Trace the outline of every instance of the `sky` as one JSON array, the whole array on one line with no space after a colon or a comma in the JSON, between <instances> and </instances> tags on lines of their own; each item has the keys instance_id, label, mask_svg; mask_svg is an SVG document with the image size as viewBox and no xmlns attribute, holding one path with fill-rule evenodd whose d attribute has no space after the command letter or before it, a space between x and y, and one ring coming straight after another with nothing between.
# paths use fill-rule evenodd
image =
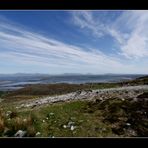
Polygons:
<instances>
[{"instance_id":1,"label":"sky","mask_svg":"<svg viewBox=\"0 0 148 148\"><path fill-rule=\"evenodd\" d=\"M35 11L0 11L0 73L42 73L51 74L74 73L80 73L85 74L89 73L96 74L113 73L120 74L118 73L127 74L148 74L148 10L111 10L104 10L92 11L88 10L62 11L55 10L41 11L33 10Z\"/></svg>"}]
</instances>

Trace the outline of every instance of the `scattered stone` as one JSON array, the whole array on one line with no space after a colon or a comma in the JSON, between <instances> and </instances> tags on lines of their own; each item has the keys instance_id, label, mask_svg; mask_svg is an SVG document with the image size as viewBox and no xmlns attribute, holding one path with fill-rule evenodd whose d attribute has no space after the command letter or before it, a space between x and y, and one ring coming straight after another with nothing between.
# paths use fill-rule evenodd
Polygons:
<instances>
[{"instance_id":1,"label":"scattered stone","mask_svg":"<svg viewBox=\"0 0 148 148\"><path fill-rule=\"evenodd\" d=\"M28 119L23 119L24 122L28 121L26 120Z\"/></svg>"},{"instance_id":2,"label":"scattered stone","mask_svg":"<svg viewBox=\"0 0 148 148\"><path fill-rule=\"evenodd\" d=\"M53 113L48 114L52 116L55 114Z\"/></svg>"},{"instance_id":3,"label":"scattered stone","mask_svg":"<svg viewBox=\"0 0 148 148\"><path fill-rule=\"evenodd\" d=\"M6 114L6 116L8 116L13 112L11 111L7 111Z\"/></svg>"},{"instance_id":4,"label":"scattered stone","mask_svg":"<svg viewBox=\"0 0 148 148\"><path fill-rule=\"evenodd\" d=\"M67 126L65 125L63 125L63 128L67 128Z\"/></svg>"},{"instance_id":5,"label":"scattered stone","mask_svg":"<svg viewBox=\"0 0 148 148\"><path fill-rule=\"evenodd\" d=\"M125 99L123 98L120 100L125 101Z\"/></svg>"},{"instance_id":6,"label":"scattered stone","mask_svg":"<svg viewBox=\"0 0 148 148\"><path fill-rule=\"evenodd\" d=\"M46 117L47 120L50 118Z\"/></svg>"},{"instance_id":7,"label":"scattered stone","mask_svg":"<svg viewBox=\"0 0 148 148\"><path fill-rule=\"evenodd\" d=\"M69 122L68 123L68 127L69 127L75 124L76 123L71 121Z\"/></svg>"},{"instance_id":8,"label":"scattered stone","mask_svg":"<svg viewBox=\"0 0 148 148\"><path fill-rule=\"evenodd\" d=\"M25 136L27 132L26 131L18 130L14 136L17 137L24 137Z\"/></svg>"},{"instance_id":9,"label":"scattered stone","mask_svg":"<svg viewBox=\"0 0 148 148\"><path fill-rule=\"evenodd\" d=\"M41 134L40 132L37 132L36 135L37 136Z\"/></svg>"},{"instance_id":10,"label":"scattered stone","mask_svg":"<svg viewBox=\"0 0 148 148\"><path fill-rule=\"evenodd\" d=\"M71 131L73 131L76 127L72 125L70 128Z\"/></svg>"},{"instance_id":11,"label":"scattered stone","mask_svg":"<svg viewBox=\"0 0 148 148\"><path fill-rule=\"evenodd\" d=\"M136 97L139 98L148 98L148 92L144 92L144 93Z\"/></svg>"},{"instance_id":12,"label":"scattered stone","mask_svg":"<svg viewBox=\"0 0 148 148\"><path fill-rule=\"evenodd\" d=\"M45 123L45 120L43 120L43 123Z\"/></svg>"},{"instance_id":13,"label":"scattered stone","mask_svg":"<svg viewBox=\"0 0 148 148\"><path fill-rule=\"evenodd\" d=\"M130 123L126 123L127 126L131 126L131 124Z\"/></svg>"},{"instance_id":14,"label":"scattered stone","mask_svg":"<svg viewBox=\"0 0 148 148\"><path fill-rule=\"evenodd\" d=\"M134 98L133 101L137 102L139 100L136 98Z\"/></svg>"}]
</instances>

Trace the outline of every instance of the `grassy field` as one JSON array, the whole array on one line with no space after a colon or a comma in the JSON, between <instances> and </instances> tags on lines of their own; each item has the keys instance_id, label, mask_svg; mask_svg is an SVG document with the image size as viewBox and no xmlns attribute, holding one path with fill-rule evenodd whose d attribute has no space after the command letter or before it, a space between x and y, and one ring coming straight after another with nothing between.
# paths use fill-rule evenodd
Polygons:
<instances>
[{"instance_id":1,"label":"grassy field","mask_svg":"<svg viewBox=\"0 0 148 148\"><path fill-rule=\"evenodd\" d=\"M89 101L78 101L64 102L46 105L33 108L18 109L17 104L23 100L27 101L30 99L34 99L41 96L54 95L58 95L67 93L79 90L117 87L127 85L147 84L148 78L142 78L137 80L121 83L83 84L79 85L69 84L35 85L31 85L19 90L12 92L0 92L0 98L6 99L0 103L0 137L13 137L15 133L19 130L27 131L25 136L30 137L117 137L148 136L148 100L143 98L148 98L148 94L146 91L142 96L138 96L138 101L133 101L133 98L129 99L125 98L120 98L116 97L101 101L96 96L95 100Z\"/></svg>"},{"instance_id":2,"label":"grassy field","mask_svg":"<svg viewBox=\"0 0 148 148\"><path fill-rule=\"evenodd\" d=\"M139 101L133 102L132 99L126 99L124 100L117 98L108 99L104 101L100 101L98 97L93 101L76 101L59 103L53 104L37 107L33 109L16 109L15 106L9 106L1 107L0 114L0 136L13 136L18 130L22 130L27 131L26 136L29 137L90 137L120 137L143 136L148 136L148 120L147 116L148 110L148 101L142 101L142 96ZM144 93L145 96L148 97L148 93Z\"/></svg>"}]
</instances>

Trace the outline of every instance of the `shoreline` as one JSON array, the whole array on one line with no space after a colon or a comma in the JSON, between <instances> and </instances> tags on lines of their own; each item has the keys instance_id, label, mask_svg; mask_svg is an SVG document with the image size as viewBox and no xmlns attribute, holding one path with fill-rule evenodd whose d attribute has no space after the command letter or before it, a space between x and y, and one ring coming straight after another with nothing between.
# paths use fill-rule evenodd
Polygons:
<instances>
[{"instance_id":1,"label":"shoreline","mask_svg":"<svg viewBox=\"0 0 148 148\"><path fill-rule=\"evenodd\" d=\"M0 91L13 91L21 89L29 86L38 85L55 85L53 84L59 85L63 84L76 85L82 85L105 84L109 84L107 83L114 84L125 83L129 81L129 82L136 79L144 77L146 77L146 75L141 75L133 77L134 78L125 75L112 75L110 76L113 78L106 78L106 80L98 77L99 78L95 78L95 76L96 75L88 76L86 75L86 77L83 81L83 79L80 74L80 76L73 76L75 77L71 76L68 75L68 77L72 77L66 80L61 80L53 82L52 81L54 80L50 80L50 79L50 77L48 77L48 81L41 81L40 79L35 81L31 80L24 80L24 82L20 81L9 81L11 82L10 84L8 83L4 84L4 82L8 82L8 80L0 80L0 84L3 83L0 86ZM101 75L101 77L107 77L111 75ZM82 78L78 78L78 80L75 78L80 77ZM93 80L94 79L99 79L97 80ZM90 77L94 77L94 78L90 78ZM49 81L49 79L51 82L47 82ZM57 78L57 76L54 77ZM115 77L115 78L112 77L116 76ZM74 79L76 79L75 82ZM88 80L90 79L92 79L92 80ZM124 76L126 77L123 77ZM22 78L23 80L23 77ZM87 78L88 77L88 79Z\"/></svg>"}]
</instances>

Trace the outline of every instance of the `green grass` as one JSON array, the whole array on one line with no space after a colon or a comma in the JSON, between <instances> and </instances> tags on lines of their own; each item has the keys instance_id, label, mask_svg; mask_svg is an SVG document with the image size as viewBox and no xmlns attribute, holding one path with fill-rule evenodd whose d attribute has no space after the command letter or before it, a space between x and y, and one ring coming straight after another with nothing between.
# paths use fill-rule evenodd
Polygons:
<instances>
[{"instance_id":1,"label":"green grass","mask_svg":"<svg viewBox=\"0 0 148 148\"><path fill-rule=\"evenodd\" d=\"M89 137L116 136L112 133L111 129L108 124L104 124L101 120L101 117L99 120L98 116L101 115L101 112L97 112L93 114L84 112L84 108L87 106L88 102L86 101L75 101L73 102L61 103L50 105L40 107L33 110L28 110L26 111L22 110L17 111L16 109L12 108L6 108L2 111L4 115L9 109L13 112L15 116L11 118L10 117L10 116L6 117L6 116L2 117L3 121L3 128L1 128L1 136L4 136L4 130L9 129L9 133L8 136L13 136L16 131L21 129L22 130L26 130L28 134L29 138L31 135L35 136L35 133L39 132L42 134L38 136L45 137L53 137L51 136L60 137ZM70 127L65 128L62 126L67 125L68 125L69 122L74 122L73 126L77 128L72 131L71 129L70 131ZM22 121L26 118L26 122ZM31 130L32 134L29 134Z\"/></svg>"},{"instance_id":2,"label":"green grass","mask_svg":"<svg viewBox=\"0 0 148 148\"><path fill-rule=\"evenodd\" d=\"M134 136L148 136L148 125L147 114L142 113L148 113L148 102L139 97L141 101L134 102L124 97L125 101L115 97L104 101L99 101L99 98L96 97L94 101L78 101L64 102L36 107L32 109L27 108L25 109L17 109L16 106L18 106L21 101L27 101L30 99L34 99L42 96L53 95L58 95L73 92L78 90L99 89L117 87L124 85L127 85L127 81L123 83L109 83L75 84L61 84L39 85L31 85L19 90L7 93L3 92L0 92L0 97L6 99L0 103L0 136L2 137L6 136L10 137L14 135L18 130L24 130L28 132L26 136L31 137L35 137L37 132L41 132L40 133L39 137L53 137L51 136L60 137L115 137L119 136L120 137L133 136L129 131L133 129L136 133ZM130 81L130 85L142 84L143 80L142 78L135 83L135 81ZM75 128L74 130L71 130L70 127L63 128L71 122ZM130 128L126 126L127 122L131 123ZM147 99L148 97L146 92L143 96L146 96ZM144 79L145 85L147 80ZM7 114L8 111L11 111L11 113Z\"/></svg>"},{"instance_id":3,"label":"green grass","mask_svg":"<svg viewBox=\"0 0 148 148\"><path fill-rule=\"evenodd\" d=\"M9 93L2 91L0 91L0 92L0 97L3 97Z\"/></svg>"},{"instance_id":4,"label":"green grass","mask_svg":"<svg viewBox=\"0 0 148 148\"><path fill-rule=\"evenodd\" d=\"M90 101L82 100L84 101L78 101L64 102L53 104L36 107L32 109L29 108L25 109L16 109L14 105L7 104L3 107L1 103L0 118L0 136L13 136L19 130L24 130L28 132L26 136L31 137L35 137L37 132L41 132L40 133L39 137L53 137L51 136L58 137L113 137L148 136L148 124L147 115L148 109L147 111L148 105L148 101L140 97L148 97L148 93L144 93L144 94L137 97L141 100L133 102L132 99L127 99L123 100L118 98L111 98L104 101L99 101L97 97L96 100ZM67 126L70 122L76 129L72 130ZM9 110L13 113L6 115ZM131 123L130 127L127 126L126 123ZM134 134L130 132L134 130Z\"/></svg>"}]
</instances>

